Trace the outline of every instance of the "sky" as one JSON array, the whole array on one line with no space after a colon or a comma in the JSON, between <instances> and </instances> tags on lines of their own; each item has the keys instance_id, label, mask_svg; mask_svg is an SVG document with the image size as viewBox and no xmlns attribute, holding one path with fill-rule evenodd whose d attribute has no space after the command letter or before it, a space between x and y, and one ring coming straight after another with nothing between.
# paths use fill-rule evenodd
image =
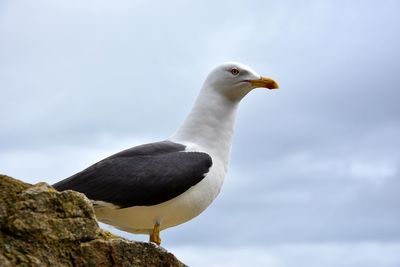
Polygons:
<instances>
[{"instance_id":1,"label":"sky","mask_svg":"<svg viewBox=\"0 0 400 267\"><path fill-rule=\"evenodd\" d=\"M187 114L208 72L215 66L226 61L237 61L249 65L260 74L274 78L280 85L280 90L254 90L240 103L229 171L220 195L208 209L191 221L162 232L163 246L189 266L204 266L335 267L400 267L400 104L400 15L400 2L395 0L377 1L234 1L140 1L136 0L98 1L12 1L2 0L0 4L0 89L1 96L0 172L31 183L44 181L50 184L67 177L113 153L143 143L166 139L175 131ZM123 233L102 225L107 229L133 240L147 240L146 236Z\"/></svg>"}]
</instances>

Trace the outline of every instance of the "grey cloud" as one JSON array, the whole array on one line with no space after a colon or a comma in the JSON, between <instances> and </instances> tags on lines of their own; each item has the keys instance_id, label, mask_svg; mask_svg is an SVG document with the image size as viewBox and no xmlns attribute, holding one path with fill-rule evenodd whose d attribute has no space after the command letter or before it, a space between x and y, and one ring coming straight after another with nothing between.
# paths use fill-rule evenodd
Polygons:
<instances>
[{"instance_id":1,"label":"grey cloud","mask_svg":"<svg viewBox=\"0 0 400 267\"><path fill-rule=\"evenodd\" d=\"M400 240L398 202L400 155L398 151L400 130L399 89L399 34L398 1L374 2L307 1L300 3L263 1L228 1L191 3L179 1L157 3L157 8L144 2L121 1L111 4L107 1L23 2L3 1L0 10L0 89L2 97L0 144L0 171L36 182L43 176L50 182L79 170L109 154L137 143L167 138L179 125L188 111L209 69L222 61L237 60L250 65L261 74L275 78L280 84L281 90L272 91L256 90L246 97L240 107L230 171L221 194L214 204L196 219L162 234L165 247L193 245L200 249L209 244L220 248L237 246L244 243L250 246L289 244L295 247L305 242L315 244L334 242L349 244L370 241L386 244ZM291 257L289 253L280 253L278 257Z\"/></svg>"}]
</instances>

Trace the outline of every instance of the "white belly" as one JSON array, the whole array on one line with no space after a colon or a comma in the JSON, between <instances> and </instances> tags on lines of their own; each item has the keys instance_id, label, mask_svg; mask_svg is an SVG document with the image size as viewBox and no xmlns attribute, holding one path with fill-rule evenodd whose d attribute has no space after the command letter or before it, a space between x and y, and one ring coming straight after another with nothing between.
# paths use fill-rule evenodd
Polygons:
<instances>
[{"instance_id":1,"label":"white belly","mask_svg":"<svg viewBox=\"0 0 400 267\"><path fill-rule=\"evenodd\" d=\"M213 165L205 178L200 182L182 194L172 199L160 204L151 206L137 206L120 209L116 209L110 206L95 208L96 215L99 221L103 222L125 231L133 233L151 233L156 222L160 223L161 230L181 224L195 217L207 208L216 197L220 191L225 174L225 170L219 162L213 162Z\"/></svg>"}]
</instances>

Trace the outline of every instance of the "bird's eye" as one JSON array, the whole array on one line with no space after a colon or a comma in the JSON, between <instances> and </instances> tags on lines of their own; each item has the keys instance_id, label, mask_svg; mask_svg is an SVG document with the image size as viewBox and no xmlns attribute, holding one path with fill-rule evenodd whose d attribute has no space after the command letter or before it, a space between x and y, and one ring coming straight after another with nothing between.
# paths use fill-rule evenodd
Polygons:
<instances>
[{"instance_id":1,"label":"bird's eye","mask_svg":"<svg viewBox=\"0 0 400 267\"><path fill-rule=\"evenodd\" d=\"M239 73L239 69L237 68L232 68L230 72L231 72L232 75L237 76Z\"/></svg>"}]
</instances>

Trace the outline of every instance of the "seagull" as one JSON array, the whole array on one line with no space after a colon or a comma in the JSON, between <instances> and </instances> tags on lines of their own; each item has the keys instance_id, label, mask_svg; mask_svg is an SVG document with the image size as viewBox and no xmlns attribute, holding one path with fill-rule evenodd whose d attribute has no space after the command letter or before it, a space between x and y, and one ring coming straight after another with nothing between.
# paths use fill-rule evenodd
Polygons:
<instances>
[{"instance_id":1,"label":"seagull","mask_svg":"<svg viewBox=\"0 0 400 267\"><path fill-rule=\"evenodd\" d=\"M149 235L149 241L161 245L160 231L186 222L197 216L209 206L220 192L228 167L236 113L240 101L251 91L256 88L278 89L278 85L273 79L262 76L246 65L235 62L227 62L216 67L208 74L192 109L181 126L172 136L163 141L145 144L124 150L100 161L80 172L53 185L58 191L73 190L83 193L92 201L97 219L126 232Z\"/></svg>"}]
</instances>

